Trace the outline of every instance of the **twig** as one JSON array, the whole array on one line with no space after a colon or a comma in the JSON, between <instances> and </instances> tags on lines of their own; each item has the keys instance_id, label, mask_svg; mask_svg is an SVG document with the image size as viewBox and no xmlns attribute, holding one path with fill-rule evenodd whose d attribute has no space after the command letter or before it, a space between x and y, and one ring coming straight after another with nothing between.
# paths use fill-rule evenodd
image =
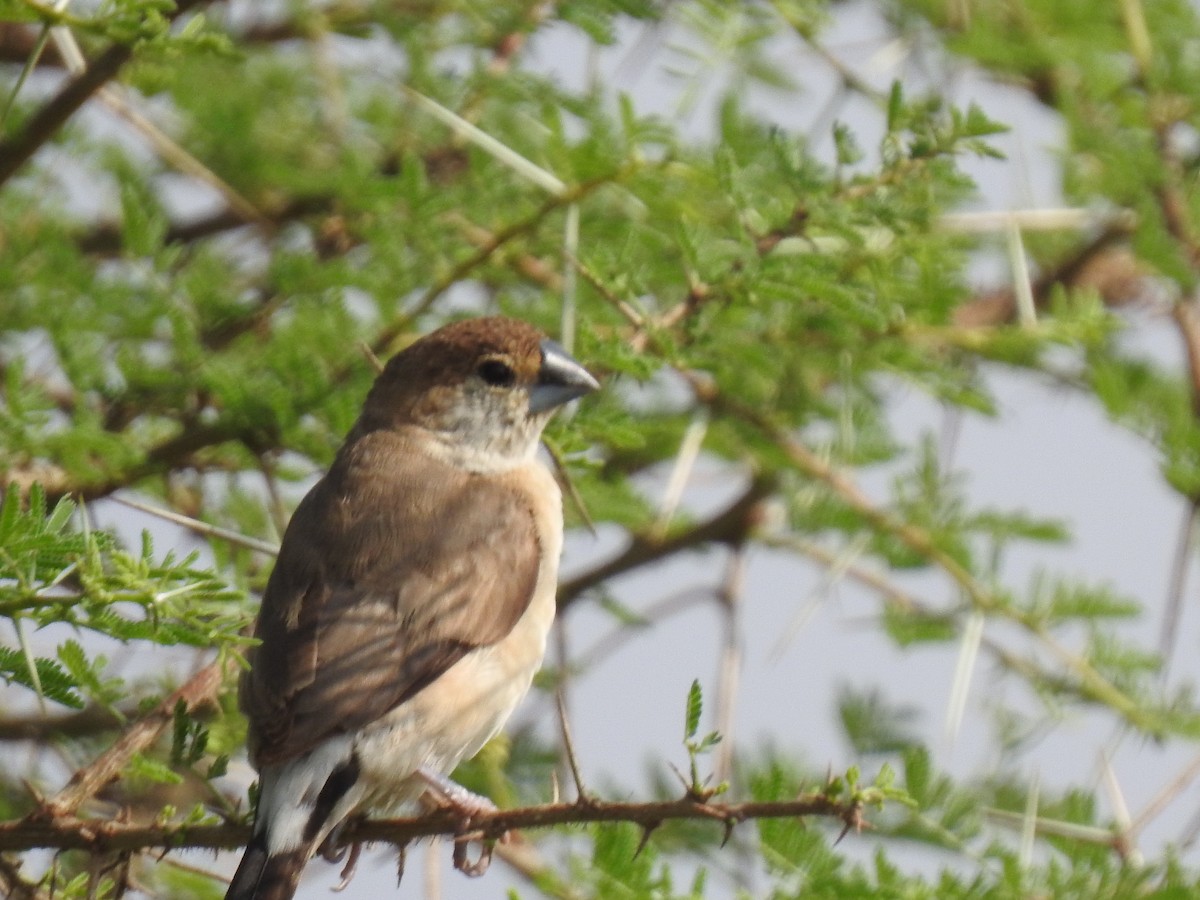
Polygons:
<instances>
[{"instance_id":1,"label":"twig","mask_svg":"<svg viewBox=\"0 0 1200 900\"><path fill-rule=\"evenodd\" d=\"M786 454L799 472L822 483L871 528L889 535L942 571L960 588L972 607L981 612L999 616L1021 627L1059 660L1075 679L1074 691L1080 696L1108 707L1135 727L1155 735L1162 734L1163 725L1157 714L1109 680L1085 657L1069 650L1053 637L1045 623L1029 612L1003 602L947 550L938 545L929 531L875 504L850 476L816 454L792 433L778 426L759 411L747 408L719 392L711 382L692 373L682 372L699 399L758 429Z\"/></svg>"},{"instance_id":2,"label":"twig","mask_svg":"<svg viewBox=\"0 0 1200 900\"><path fill-rule=\"evenodd\" d=\"M61 483L46 487L47 501L53 505L66 494L73 494L85 501L100 499L143 478L169 471L199 451L232 441L253 438L243 423L219 420L210 424L201 425L181 423L181 432L147 449L143 459L124 471L116 473L106 481L87 483Z\"/></svg>"},{"instance_id":3,"label":"twig","mask_svg":"<svg viewBox=\"0 0 1200 900\"><path fill-rule=\"evenodd\" d=\"M595 523L588 510L586 504L557 448L550 441L543 439L542 446L550 457L553 473L565 497L594 538L597 534Z\"/></svg>"},{"instance_id":4,"label":"twig","mask_svg":"<svg viewBox=\"0 0 1200 900\"><path fill-rule=\"evenodd\" d=\"M564 750L576 790L576 797L579 802L586 802L590 796L586 788L576 754L568 716L565 695L565 674L561 674L555 690L555 698ZM564 652L560 658L559 673L566 673L568 669L566 656Z\"/></svg>"},{"instance_id":5,"label":"twig","mask_svg":"<svg viewBox=\"0 0 1200 900\"><path fill-rule=\"evenodd\" d=\"M85 737L117 729L122 723L122 719L115 711L96 705L70 714L50 716L36 715L0 717L0 741L19 741L48 742L67 737Z\"/></svg>"},{"instance_id":6,"label":"twig","mask_svg":"<svg viewBox=\"0 0 1200 900\"><path fill-rule=\"evenodd\" d=\"M635 623L622 622L581 653L576 654L574 665L578 671L592 670L614 652L633 635L661 622L670 617L693 608L699 604L711 602L714 597L714 589L707 587L691 587L667 596L636 613L638 619Z\"/></svg>"},{"instance_id":7,"label":"twig","mask_svg":"<svg viewBox=\"0 0 1200 900\"><path fill-rule=\"evenodd\" d=\"M766 474L756 477L740 497L722 511L698 525L661 539L636 534L627 549L615 558L559 585L558 602L561 611L589 590L616 576L653 563L687 549L698 549L710 543L738 544L746 540L757 524L759 504L773 493L776 483L773 476Z\"/></svg>"},{"instance_id":8,"label":"twig","mask_svg":"<svg viewBox=\"0 0 1200 900\"><path fill-rule=\"evenodd\" d=\"M279 489L272 464L267 452L256 454L268 498L268 508L276 533L281 536L285 533L290 517Z\"/></svg>"},{"instance_id":9,"label":"twig","mask_svg":"<svg viewBox=\"0 0 1200 900\"><path fill-rule=\"evenodd\" d=\"M260 540L192 518L170 510L142 503L113 493L105 499L174 523L199 534L220 539L242 547L273 556L278 555L279 547L275 544Z\"/></svg>"},{"instance_id":10,"label":"twig","mask_svg":"<svg viewBox=\"0 0 1200 900\"><path fill-rule=\"evenodd\" d=\"M1192 391L1193 412L1200 417L1200 314L1193 303L1181 300L1172 305L1172 315L1183 339Z\"/></svg>"},{"instance_id":11,"label":"twig","mask_svg":"<svg viewBox=\"0 0 1200 900\"><path fill-rule=\"evenodd\" d=\"M1142 810L1133 821L1130 827L1131 834L1137 834L1182 793L1189 783L1200 776L1200 755L1196 755L1186 767L1161 789Z\"/></svg>"},{"instance_id":12,"label":"twig","mask_svg":"<svg viewBox=\"0 0 1200 900\"><path fill-rule=\"evenodd\" d=\"M539 893L562 900L585 900L586 895L565 882L560 875L543 861L535 846L528 842L518 840L497 844L494 848L495 856L504 862L514 871L536 888Z\"/></svg>"},{"instance_id":13,"label":"twig","mask_svg":"<svg viewBox=\"0 0 1200 900\"><path fill-rule=\"evenodd\" d=\"M559 209L578 202L602 186L620 180L625 173L621 171L565 188L562 193L552 195L531 214L495 232L492 237L434 281L418 299L397 320L379 331L369 345L377 353L385 353L393 341L408 328L415 319L430 308L444 292L486 262L503 246L536 230L548 216ZM334 381L344 376L340 373L335 373Z\"/></svg>"},{"instance_id":14,"label":"twig","mask_svg":"<svg viewBox=\"0 0 1200 900\"><path fill-rule=\"evenodd\" d=\"M7 900L46 900L50 896L39 889L36 885L32 884L21 877L20 864L0 857L0 891Z\"/></svg>"},{"instance_id":15,"label":"twig","mask_svg":"<svg viewBox=\"0 0 1200 900\"><path fill-rule=\"evenodd\" d=\"M223 682L223 665L217 661L201 669L180 687L169 695L150 713L133 723L116 742L89 765L77 771L66 786L23 822L7 823L0 827L19 831L24 824L36 831L45 823L49 829L59 828L61 822L74 815L80 806L120 775L134 755L150 746L173 720L176 706L182 701L189 712L215 698ZM136 847L120 847L111 849L140 849ZM26 846L59 846L63 845L49 844ZM117 823L109 823L114 827L124 827Z\"/></svg>"}]
</instances>

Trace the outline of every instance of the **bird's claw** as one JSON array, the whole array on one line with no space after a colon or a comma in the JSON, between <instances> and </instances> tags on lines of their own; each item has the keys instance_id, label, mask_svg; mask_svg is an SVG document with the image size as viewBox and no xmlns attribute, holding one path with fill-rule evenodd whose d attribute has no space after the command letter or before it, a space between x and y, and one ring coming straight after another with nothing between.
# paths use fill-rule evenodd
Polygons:
<instances>
[{"instance_id":1,"label":"bird's claw","mask_svg":"<svg viewBox=\"0 0 1200 900\"><path fill-rule=\"evenodd\" d=\"M461 818L461 824L455 838L453 860L455 868L469 877L478 877L488 870L493 854L495 842L507 843L509 839L508 831L494 837L484 837L479 840L481 849L478 858L473 861L469 861L467 847L474 839L467 835L473 820L479 816L497 813L499 809L491 800L469 790L441 774L428 769L420 769L417 774L425 783L428 789L427 795L437 807L451 810Z\"/></svg>"},{"instance_id":2,"label":"bird's claw","mask_svg":"<svg viewBox=\"0 0 1200 900\"><path fill-rule=\"evenodd\" d=\"M493 854L494 841L490 839L485 839L480 842L481 849L478 858L472 862L468 858L468 845L470 841L462 837L455 839L453 854L453 861L455 869L470 877L478 877L484 874L489 867Z\"/></svg>"},{"instance_id":3,"label":"bird's claw","mask_svg":"<svg viewBox=\"0 0 1200 900\"><path fill-rule=\"evenodd\" d=\"M335 892L341 892L350 884L355 874L358 861L361 853L362 843L357 841L350 845L349 856L340 874L340 881L331 889ZM343 854L339 853L339 858Z\"/></svg>"},{"instance_id":4,"label":"bird's claw","mask_svg":"<svg viewBox=\"0 0 1200 900\"><path fill-rule=\"evenodd\" d=\"M340 862L345 853L346 848L339 845L340 839L345 827L346 821L344 820L335 825L324 838L318 848L320 854L327 862L334 863Z\"/></svg>"}]
</instances>

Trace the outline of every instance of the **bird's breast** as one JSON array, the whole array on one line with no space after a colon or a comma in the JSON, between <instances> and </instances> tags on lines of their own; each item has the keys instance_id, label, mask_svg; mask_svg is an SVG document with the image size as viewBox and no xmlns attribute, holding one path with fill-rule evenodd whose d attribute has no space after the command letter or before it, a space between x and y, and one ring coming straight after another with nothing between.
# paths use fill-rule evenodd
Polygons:
<instances>
[{"instance_id":1,"label":"bird's breast","mask_svg":"<svg viewBox=\"0 0 1200 900\"><path fill-rule=\"evenodd\" d=\"M367 804L374 806L407 802L418 797L423 787L410 776L422 766L447 774L461 761L475 755L501 728L527 692L543 658L549 630L555 614L558 563L562 542L561 501L557 485L542 465L534 463L524 476L533 486L528 489L542 550L536 586L530 604L511 631L498 642L469 652L433 682L362 732L356 748L368 790ZM487 603L480 603L480 610L487 611Z\"/></svg>"}]
</instances>

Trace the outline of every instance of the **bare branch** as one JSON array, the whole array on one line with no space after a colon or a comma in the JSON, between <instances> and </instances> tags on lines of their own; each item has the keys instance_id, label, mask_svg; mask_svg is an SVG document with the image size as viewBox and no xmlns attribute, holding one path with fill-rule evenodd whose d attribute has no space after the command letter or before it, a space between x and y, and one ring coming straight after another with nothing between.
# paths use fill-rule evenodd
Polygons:
<instances>
[{"instance_id":1,"label":"bare branch","mask_svg":"<svg viewBox=\"0 0 1200 900\"><path fill-rule=\"evenodd\" d=\"M708 820L720 824L760 819L820 816L861 825L861 805L855 801L840 801L821 793L811 793L786 801L752 802L731 804L703 803L688 797L669 801L561 803L479 813L471 818L472 833L484 837L495 837L510 831L577 824L626 822L646 826L671 820ZM37 848L76 849L110 853L153 849L237 849L245 844L251 833L250 825L143 825L106 820L83 820L67 816L50 820L36 818L0 823L0 851L23 851ZM436 835L461 836L462 820L457 812L440 809L418 817L348 821L342 835L343 843L372 842L405 845L416 839Z\"/></svg>"}]
</instances>

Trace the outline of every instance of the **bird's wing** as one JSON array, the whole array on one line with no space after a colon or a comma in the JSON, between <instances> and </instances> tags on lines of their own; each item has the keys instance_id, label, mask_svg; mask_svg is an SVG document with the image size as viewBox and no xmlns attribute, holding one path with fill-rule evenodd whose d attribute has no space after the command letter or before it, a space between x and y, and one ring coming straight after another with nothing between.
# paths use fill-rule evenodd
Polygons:
<instances>
[{"instance_id":1,"label":"bird's wing","mask_svg":"<svg viewBox=\"0 0 1200 900\"><path fill-rule=\"evenodd\" d=\"M396 441L396 435L377 432L340 455L334 467L297 508L263 598L251 671L242 680L241 703L251 722L251 747L259 765L286 760L307 751L332 734L353 731L379 718L421 690L471 650L497 642L507 635L527 608L536 586L540 561L539 540L530 503L501 480L461 472ZM363 463L383 451L391 465Z\"/></svg>"}]
</instances>

